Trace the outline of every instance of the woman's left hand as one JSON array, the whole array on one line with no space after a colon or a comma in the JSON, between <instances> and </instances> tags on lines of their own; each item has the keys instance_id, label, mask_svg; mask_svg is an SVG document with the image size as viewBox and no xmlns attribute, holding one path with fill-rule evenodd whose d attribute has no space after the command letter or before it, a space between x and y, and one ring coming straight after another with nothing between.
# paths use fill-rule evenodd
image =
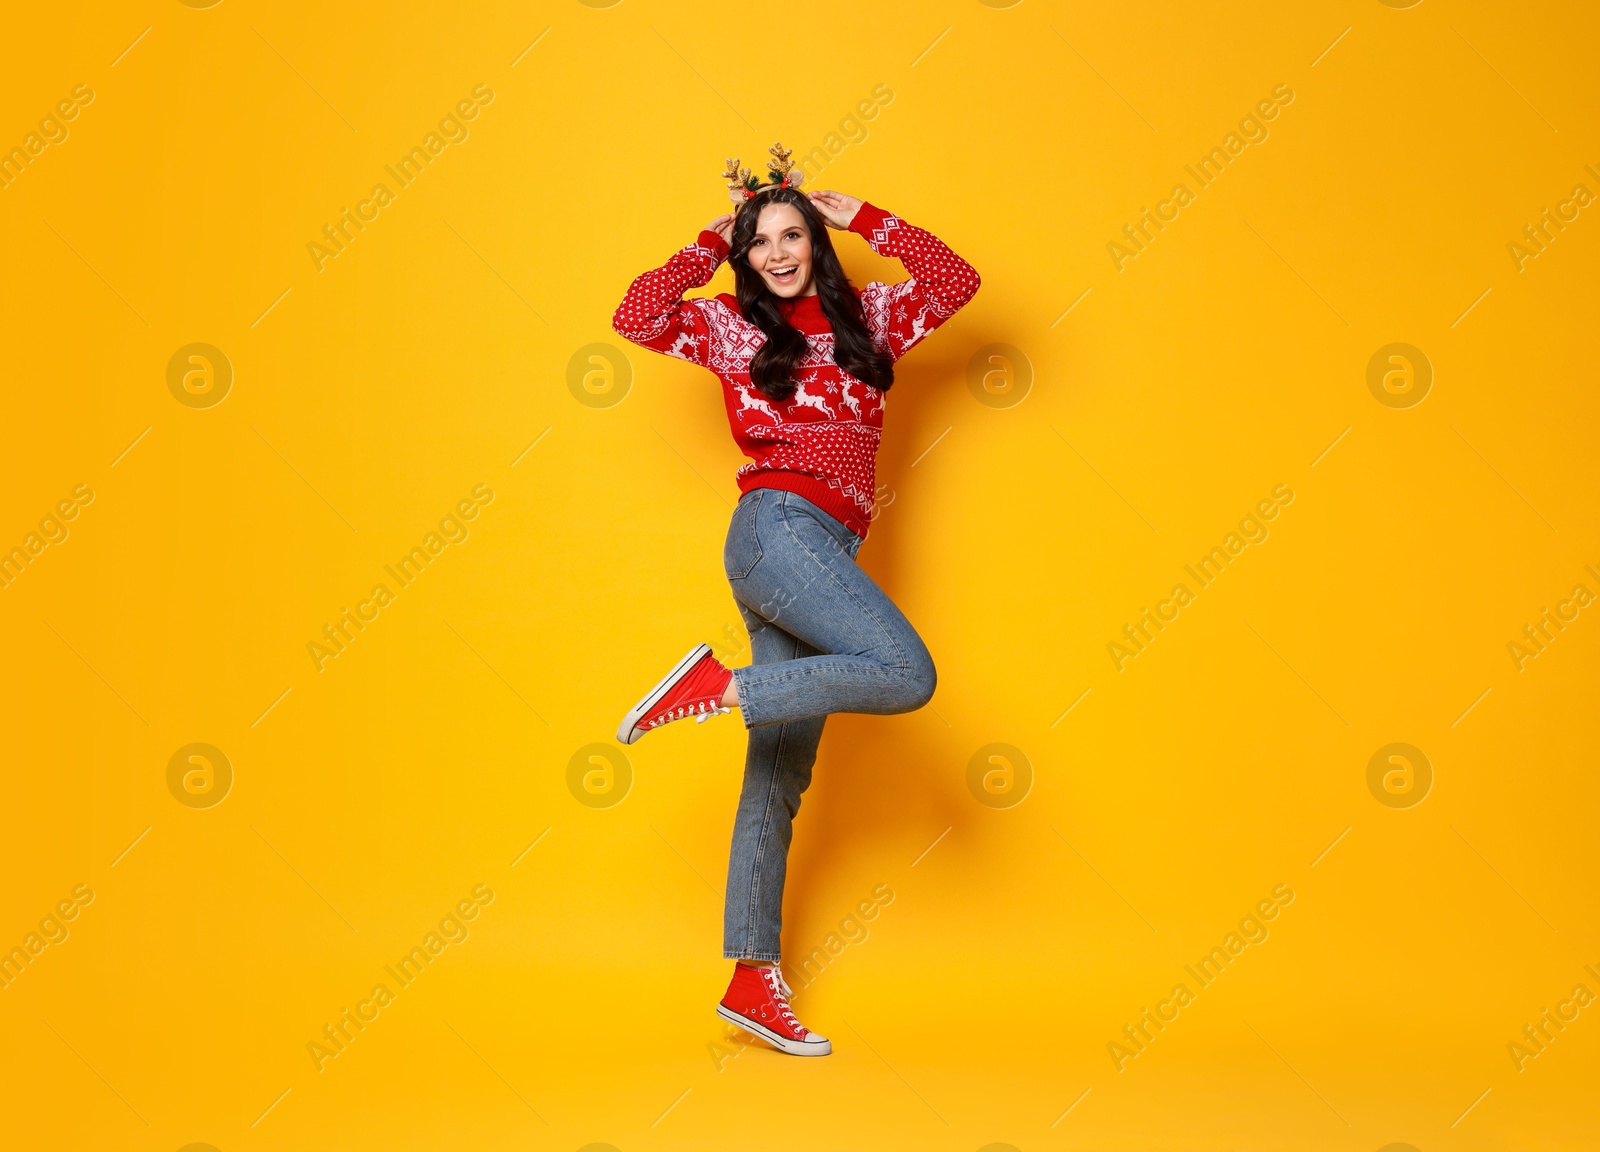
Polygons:
<instances>
[{"instance_id":1,"label":"woman's left hand","mask_svg":"<svg viewBox=\"0 0 1600 1152\"><path fill-rule=\"evenodd\" d=\"M819 190L808 194L811 201L828 226L838 230L847 230L862 205L862 200L840 193L827 190Z\"/></svg>"}]
</instances>

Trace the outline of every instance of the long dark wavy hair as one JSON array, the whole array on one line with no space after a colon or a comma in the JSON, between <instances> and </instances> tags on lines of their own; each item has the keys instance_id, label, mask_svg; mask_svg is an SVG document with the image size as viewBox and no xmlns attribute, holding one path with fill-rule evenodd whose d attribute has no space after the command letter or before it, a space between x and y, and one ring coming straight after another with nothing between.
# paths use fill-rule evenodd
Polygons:
<instances>
[{"instance_id":1,"label":"long dark wavy hair","mask_svg":"<svg viewBox=\"0 0 1600 1152\"><path fill-rule=\"evenodd\" d=\"M836 255L827 226L808 197L794 188L766 188L739 207L733 227L729 258L734 270L738 304L743 315L761 329L767 338L750 363L752 385L770 400L788 401L797 387L791 375L807 354L806 336L782 318L777 297L767 287L760 273L749 266L748 253L761 211L772 204L791 203L800 213L809 232L812 255L812 271L821 307L834 333L834 361L845 372L880 391L888 391L894 378L893 357L873 346L859 300Z\"/></svg>"}]
</instances>

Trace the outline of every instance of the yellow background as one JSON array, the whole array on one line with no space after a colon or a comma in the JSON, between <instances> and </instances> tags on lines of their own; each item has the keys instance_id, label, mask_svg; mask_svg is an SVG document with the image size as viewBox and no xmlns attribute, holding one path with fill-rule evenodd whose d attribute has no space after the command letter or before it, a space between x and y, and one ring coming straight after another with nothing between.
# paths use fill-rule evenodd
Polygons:
<instances>
[{"instance_id":1,"label":"yellow background","mask_svg":"<svg viewBox=\"0 0 1600 1152\"><path fill-rule=\"evenodd\" d=\"M80 883L96 897L0 996L0 1142L9 1147L168 1149L713 1148L1542 1149L1595 1147L1600 1006L1590 1007L1519 1073L1506 1046L1597 968L1594 709L1600 609L1590 607L1520 672L1505 646L1598 566L1594 328L1600 206L1591 206L1519 273L1505 246L1600 166L1596 17L1586 5L1445 2L1102 6L1024 3L319 5L228 0L205 10L164 2L10 8L0 145L17 146L80 83L96 98L0 197L6 255L2 546L9 551L80 483L96 498L0 597L8 682L0 947L15 947ZM709 374L623 344L608 324L624 289L728 207L718 175L729 154L758 165L774 138L809 153L882 84L894 94L817 179L929 228L980 269L979 296L901 364L879 467L890 501L860 558L920 629L940 670L933 706L908 716L832 718L792 854L785 951L809 953L881 884L895 896L797 1000L801 1017L836 1044L819 1062L722 1043L721 894L745 737L736 717L670 728L627 750L632 790L609 809L579 803L566 770L693 641L746 644L719 561L739 463ZM454 946L319 1072L306 1047L480 883L495 895ZM1296 898L1231 968L1119 1072L1106 1047L1279 884ZM1105 248L1280 83L1296 97L1222 176L1119 273ZM319 672L306 647L480 483L495 497L421 578ZM1295 501L1123 671L1105 647L1280 483ZM425 173L319 272L305 247L481 83L495 98ZM1368 759L1394 741L1422 749L1435 776L1422 804L1393 809L1367 789ZM185 407L166 386L168 360L194 341L223 350L235 382L214 408ZM1388 408L1366 386L1373 352L1396 341L1422 349L1435 375L1422 404ZM220 805L189 808L166 785L173 752L200 741L224 752L236 778ZM625 350L633 386L615 406L581 404L567 382L573 352L596 341ZM1020 748L1034 781L1019 803L990 808L967 787L969 759L992 741ZM1021 350L1034 382L1019 405L983 405L966 383L974 352L996 342ZM846 235L836 240L855 283L904 275Z\"/></svg>"}]
</instances>

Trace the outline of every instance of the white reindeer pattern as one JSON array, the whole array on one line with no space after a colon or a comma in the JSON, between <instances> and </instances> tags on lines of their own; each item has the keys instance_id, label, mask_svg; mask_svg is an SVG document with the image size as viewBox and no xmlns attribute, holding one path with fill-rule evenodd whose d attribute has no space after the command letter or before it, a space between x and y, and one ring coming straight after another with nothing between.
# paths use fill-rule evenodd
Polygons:
<instances>
[{"instance_id":1,"label":"white reindeer pattern","mask_svg":"<svg viewBox=\"0 0 1600 1152\"><path fill-rule=\"evenodd\" d=\"M826 402L823 397L811 394L806 391L806 386L803 381L797 388L793 396L793 404L799 407L815 408L831 419L835 418L836 413Z\"/></svg>"},{"instance_id":2,"label":"white reindeer pattern","mask_svg":"<svg viewBox=\"0 0 1600 1152\"><path fill-rule=\"evenodd\" d=\"M698 347L700 342L692 332L684 331L678 334L667 354L693 362L693 351ZM683 349L686 344L688 348L688 353Z\"/></svg>"},{"instance_id":3,"label":"white reindeer pattern","mask_svg":"<svg viewBox=\"0 0 1600 1152\"><path fill-rule=\"evenodd\" d=\"M907 343L907 348L923 339L926 334L926 325L928 317L928 311L925 306L920 313L911 321L911 335Z\"/></svg>"},{"instance_id":4,"label":"white reindeer pattern","mask_svg":"<svg viewBox=\"0 0 1600 1152\"><path fill-rule=\"evenodd\" d=\"M741 404L736 413L742 417L744 412L753 410L763 412L775 423L779 420L776 410L764 400L754 395L750 388L741 384L735 386Z\"/></svg>"},{"instance_id":5,"label":"white reindeer pattern","mask_svg":"<svg viewBox=\"0 0 1600 1152\"><path fill-rule=\"evenodd\" d=\"M852 395L850 388L852 381L846 380L840 384L841 399L843 403L851 412L858 423L862 418L862 411L860 401Z\"/></svg>"}]
</instances>

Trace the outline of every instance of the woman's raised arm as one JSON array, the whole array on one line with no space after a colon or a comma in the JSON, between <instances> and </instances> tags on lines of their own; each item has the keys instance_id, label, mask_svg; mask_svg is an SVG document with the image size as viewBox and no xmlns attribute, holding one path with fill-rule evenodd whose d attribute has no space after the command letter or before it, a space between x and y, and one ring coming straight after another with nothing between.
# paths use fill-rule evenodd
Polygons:
<instances>
[{"instance_id":1,"label":"woman's raised arm","mask_svg":"<svg viewBox=\"0 0 1600 1152\"><path fill-rule=\"evenodd\" d=\"M862 236L878 255L900 259L911 278L895 285L874 281L860 292L868 328L877 347L887 350L895 361L972 299L981 283L977 270L932 234L873 204L836 193L818 191L811 197L831 226L845 228Z\"/></svg>"},{"instance_id":2,"label":"woman's raised arm","mask_svg":"<svg viewBox=\"0 0 1600 1152\"><path fill-rule=\"evenodd\" d=\"M638 345L708 367L712 328L703 310L707 302L699 299L684 300L683 294L687 289L708 284L730 249L733 215L722 216L711 222L692 243L679 250L663 266L641 274L632 283L613 315L612 327L620 335Z\"/></svg>"}]
</instances>

